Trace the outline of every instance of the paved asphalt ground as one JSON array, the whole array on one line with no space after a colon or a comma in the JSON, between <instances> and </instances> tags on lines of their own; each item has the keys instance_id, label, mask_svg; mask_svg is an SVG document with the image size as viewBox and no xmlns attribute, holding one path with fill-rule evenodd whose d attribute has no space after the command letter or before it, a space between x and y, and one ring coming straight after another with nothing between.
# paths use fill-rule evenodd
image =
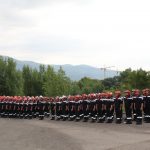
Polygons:
<instances>
[{"instance_id":1,"label":"paved asphalt ground","mask_svg":"<svg viewBox=\"0 0 150 150\"><path fill-rule=\"evenodd\" d=\"M30 120L8 119L0 118L0 150L150 150L150 124L143 123L142 125L136 125L134 123L130 125L122 124L94 123L86 122L58 121L51 121L47 119L43 120Z\"/></svg>"}]
</instances>

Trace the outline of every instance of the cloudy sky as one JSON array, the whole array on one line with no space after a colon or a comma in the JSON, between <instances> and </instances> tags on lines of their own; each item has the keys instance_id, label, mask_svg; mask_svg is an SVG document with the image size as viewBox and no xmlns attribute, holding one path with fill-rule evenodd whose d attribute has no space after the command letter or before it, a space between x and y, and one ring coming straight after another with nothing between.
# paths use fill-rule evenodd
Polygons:
<instances>
[{"instance_id":1,"label":"cloudy sky","mask_svg":"<svg viewBox=\"0 0 150 150\"><path fill-rule=\"evenodd\" d=\"M30 60L46 64L85 64L97 67L103 67L103 65L110 66L115 66L116 69L122 70L129 67L136 69L142 67L143 69L150 70L150 4L149 0L124 0L126 1L118 0L0 0L0 55L6 55L22 60Z\"/></svg>"}]
</instances>

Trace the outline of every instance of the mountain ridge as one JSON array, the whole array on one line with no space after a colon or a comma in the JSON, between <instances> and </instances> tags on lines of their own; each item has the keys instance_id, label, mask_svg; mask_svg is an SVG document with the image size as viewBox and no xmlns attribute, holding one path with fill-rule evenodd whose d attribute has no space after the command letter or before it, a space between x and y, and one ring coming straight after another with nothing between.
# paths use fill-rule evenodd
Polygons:
<instances>
[{"instance_id":1,"label":"mountain ridge","mask_svg":"<svg viewBox=\"0 0 150 150\"><path fill-rule=\"evenodd\" d=\"M61 65L49 64L44 64L32 61L21 60L15 59L11 57L7 56L4 56L0 55L4 58L12 58L16 63L16 67L18 70L22 70L23 66L26 65L27 65L32 68L38 69L41 64L46 66L49 65L53 67L55 71L59 71L58 70L61 66L62 68L65 72L66 74L71 80L76 81L80 80L81 78L88 77L92 79L97 79L101 80L104 79L104 71L99 68L94 67L89 65L84 64L78 65L65 64ZM119 74L118 73L118 72L114 70L106 70L106 77L113 77Z\"/></svg>"}]
</instances>

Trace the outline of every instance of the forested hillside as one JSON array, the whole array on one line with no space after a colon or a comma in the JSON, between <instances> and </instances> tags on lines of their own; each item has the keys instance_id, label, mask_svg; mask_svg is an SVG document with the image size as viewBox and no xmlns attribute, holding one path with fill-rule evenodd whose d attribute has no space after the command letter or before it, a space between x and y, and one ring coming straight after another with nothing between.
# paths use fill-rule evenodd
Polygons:
<instances>
[{"instance_id":1,"label":"forested hillside","mask_svg":"<svg viewBox=\"0 0 150 150\"><path fill-rule=\"evenodd\" d=\"M83 78L86 77L88 77L92 79L98 79L100 80L104 78L104 74L103 70L102 70L99 68L94 67L87 65L70 65L72 64L59 65L51 64L51 65L56 72L58 71L61 66L64 71L65 71L67 77L68 76L71 80L76 81L78 81ZM24 65L28 65L30 68L39 70L39 66L42 65L42 64L31 61L23 61L12 58L16 63L16 67L18 70L22 70L24 66ZM111 70L107 69L106 76L107 77L113 77L117 75L118 73L119 72L115 70ZM5 58L9 58L11 57L5 56L1 56ZM47 65L44 66L47 67Z\"/></svg>"},{"instance_id":2,"label":"forested hillside","mask_svg":"<svg viewBox=\"0 0 150 150\"><path fill-rule=\"evenodd\" d=\"M34 69L30 67L27 65L23 66L23 70L18 70L16 67L16 63L13 59L0 57L0 95L27 95L32 96L38 95L51 96L72 95L86 93L97 92L101 92L105 90L110 90L112 91L117 89L121 89L121 90L138 88L141 89L148 87L150 87L150 72L145 71L141 69L137 70L126 69L125 71L121 72L119 76L116 76L112 78L107 78L104 80L90 79L92 78L85 77L78 81L73 81L68 77L66 75L64 71L61 67L56 72L53 67L49 65L46 68L44 65L40 65L38 69Z\"/></svg>"}]
</instances>

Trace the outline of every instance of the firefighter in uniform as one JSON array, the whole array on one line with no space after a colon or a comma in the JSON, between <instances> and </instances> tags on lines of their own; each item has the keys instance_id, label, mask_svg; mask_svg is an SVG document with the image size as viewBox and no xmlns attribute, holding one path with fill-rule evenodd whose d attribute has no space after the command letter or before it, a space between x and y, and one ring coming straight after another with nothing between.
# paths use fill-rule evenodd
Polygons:
<instances>
[{"instance_id":1,"label":"firefighter in uniform","mask_svg":"<svg viewBox=\"0 0 150 150\"><path fill-rule=\"evenodd\" d=\"M28 118L31 119L33 118L33 113L32 115L33 107L33 99L32 101L33 97L32 98L30 97L28 101Z\"/></svg>"},{"instance_id":2,"label":"firefighter in uniform","mask_svg":"<svg viewBox=\"0 0 150 150\"><path fill-rule=\"evenodd\" d=\"M23 118L26 119L27 117L27 97L24 97L23 100L23 109L22 107L23 111Z\"/></svg>"},{"instance_id":3,"label":"firefighter in uniform","mask_svg":"<svg viewBox=\"0 0 150 150\"><path fill-rule=\"evenodd\" d=\"M35 118L37 117L37 98L36 97L32 97L32 104L33 102L32 107L32 117Z\"/></svg>"},{"instance_id":4,"label":"firefighter in uniform","mask_svg":"<svg viewBox=\"0 0 150 150\"><path fill-rule=\"evenodd\" d=\"M50 115L50 101L48 97L43 98L45 99L45 103L44 116L48 118Z\"/></svg>"},{"instance_id":5,"label":"firefighter in uniform","mask_svg":"<svg viewBox=\"0 0 150 150\"><path fill-rule=\"evenodd\" d=\"M17 116L17 97L15 95L13 99L12 110L12 118L16 118Z\"/></svg>"},{"instance_id":6,"label":"firefighter in uniform","mask_svg":"<svg viewBox=\"0 0 150 150\"><path fill-rule=\"evenodd\" d=\"M122 121L122 113L123 103L123 99L121 97L121 91L115 91L114 105L115 109L116 119L116 123L121 123Z\"/></svg>"},{"instance_id":7,"label":"firefighter in uniform","mask_svg":"<svg viewBox=\"0 0 150 150\"><path fill-rule=\"evenodd\" d=\"M44 112L45 106L45 102L42 96L40 96L37 104L38 104L39 115L39 119L42 120L44 119Z\"/></svg>"},{"instance_id":8,"label":"firefighter in uniform","mask_svg":"<svg viewBox=\"0 0 150 150\"><path fill-rule=\"evenodd\" d=\"M104 102L103 98L104 100L104 93L100 93L99 92L98 97L96 101L96 103L97 115L98 121L99 123L103 123L105 120L105 110L104 106L105 108Z\"/></svg>"},{"instance_id":9,"label":"firefighter in uniform","mask_svg":"<svg viewBox=\"0 0 150 150\"><path fill-rule=\"evenodd\" d=\"M23 96L20 101L20 119L23 119L23 112L24 114L23 105L23 98L24 100Z\"/></svg>"},{"instance_id":10,"label":"firefighter in uniform","mask_svg":"<svg viewBox=\"0 0 150 150\"><path fill-rule=\"evenodd\" d=\"M82 120L81 119L83 115L82 108L82 97L86 96L86 94L81 95L83 96L79 95L75 96L75 109L76 121Z\"/></svg>"},{"instance_id":11,"label":"firefighter in uniform","mask_svg":"<svg viewBox=\"0 0 150 150\"><path fill-rule=\"evenodd\" d=\"M128 124L132 124L132 110L133 102L132 104L133 101L131 96L131 92L129 90L125 90L127 91L124 91L125 95L124 100L124 104L126 116L126 120L125 118L126 122L124 123Z\"/></svg>"},{"instance_id":12,"label":"firefighter in uniform","mask_svg":"<svg viewBox=\"0 0 150 150\"><path fill-rule=\"evenodd\" d=\"M4 102L5 96L1 98L0 106L1 108L1 117L4 117Z\"/></svg>"},{"instance_id":13,"label":"firefighter in uniform","mask_svg":"<svg viewBox=\"0 0 150 150\"><path fill-rule=\"evenodd\" d=\"M81 98L80 96L79 104L79 108L78 111L79 109L79 114L80 120L83 119L84 115L83 108L83 102L86 98L87 100L87 94L82 94Z\"/></svg>"},{"instance_id":14,"label":"firefighter in uniform","mask_svg":"<svg viewBox=\"0 0 150 150\"><path fill-rule=\"evenodd\" d=\"M0 117L2 117L2 102L3 98L4 97L0 96Z\"/></svg>"},{"instance_id":15,"label":"firefighter in uniform","mask_svg":"<svg viewBox=\"0 0 150 150\"><path fill-rule=\"evenodd\" d=\"M90 97L90 93L87 97L87 99L85 96L85 100L84 98L82 104L83 108L83 112L84 116L83 117L83 121L85 122L89 120L89 111L90 99L89 101Z\"/></svg>"},{"instance_id":16,"label":"firefighter in uniform","mask_svg":"<svg viewBox=\"0 0 150 150\"><path fill-rule=\"evenodd\" d=\"M150 123L150 90L148 89L144 89L143 92L143 100L144 106L143 104L144 114L144 120L146 123Z\"/></svg>"},{"instance_id":17,"label":"firefighter in uniform","mask_svg":"<svg viewBox=\"0 0 150 150\"><path fill-rule=\"evenodd\" d=\"M17 106L18 104L17 109L17 118L20 118L21 106L21 97L19 95L17 102Z\"/></svg>"},{"instance_id":18,"label":"firefighter in uniform","mask_svg":"<svg viewBox=\"0 0 150 150\"><path fill-rule=\"evenodd\" d=\"M57 97L56 100L56 120L60 120L61 118L61 116L62 112L61 114L62 110L61 105L60 97Z\"/></svg>"},{"instance_id":19,"label":"firefighter in uniform","mask_svg":"<svg viewBox=\"0 0 150 150\"><path fill-rule=\"evenodd\" d=\"M8 104L9 102L8 109L9 113L8 114L9 118L12 118L13 112L13 108L12 110L13 106L13 97L10 98Z\"/></svg>"},{"instance_id":20,"label":"firefighter in uniform","mask_svg":"<svg viewBox=\"0 0 150 150\"><path fill-rule=\"evenodd\" d=\"M5 105L4 109L5 107L4 111L5 109L4 113L5 111L4 115L6 119L8 115L8 95L5 100L5 101L4 105L5 103L4 107Z\"/></svg>"},{"instance_id":21,"label":"firefighter in uniform","mask_svg":"<svg viewBox=\"0 0 150 150\"><path fill-rule=\"evenodd\" d=\"M143 103L143 99L140 95L140 91L137 89L135 90L134 91L134 95L133 99L134 103L134 107L136 114L136 124L142 124L142 117Z\"/></svg>"},{"instance_id":22,"label":"firefighter in uniform","mask_svg":"<svg viewBox=\"0 0 150 150\"><path fill-rule=\"evenodd\" d=\"M133 99L132 104L133 102L132 108L133 120L134 121L136 121L137 115L136 116L135 103L135 99L134 101L135 94L135 90L136 89L132 90L132 97Z\"/></svg>"},{"instance_id":23,"label":"firefighter in uniform","mask_svg":"<svg viewBox=\"0 0 150 150\"><path fill-rule=\"evenodd\" d=\"M112 123L114 116L114 101L112 97L112 93L111 92L107 92L109 93L106 93L106 103L105 101L106 109L106 113L107 123Z\"/></svg>"},{"instance_id":24,"label":"firefighter in uniform","mask_svg":"<svg viewBox=\"0 0 150 150\"><path fill-rule=\"evenodd\" d=\"M91 120L93 122L95 122L97 118L96 104L97 99L96 98L96 94L92 93L91 95L90 93L90 101L89 108Z\"/></svg>"},{"instance_id":25,"label":"firefighter in uniform","mask_svg":"<svg viewBox=\"0 0 150 150\"><path fill-rule=\"evenodd\" d=\"M145 118L146 114L145 116L146 112L145 108L146 104L145 106L146 96L147 98L146 93L146 89L143 89L142 91L143 103L143 119L146 123L146 116Z\"/></svg>"},{"instance_id":26,"label":"firefighter in uniform","mask_svg":"<svg viewBox=\"0 0 150 150\"><path fill-rule=\"evenodd\" d=\"M56 102L57 100L56 101L57 97L54 99L52 96L50 99L50 108L51 120L55 120L55 116L56 106L55 100Z\"/></svg>"},{"instance_id":27,"label":"firefighter in uniform","mask_svg":"<svg viewBox=\"0 0 150 150\"><path fill-rule=\"evenodd\" d=\"M69 120L72 121L74 120L76 116L75 115L75 96L71 96L67 99L69 100L68 103L69 116Z\"/></svg>"},{"instance_id":28,"label":"firefighter in uniform","mask_svg":"<svg viewBox=\"0 0 150 150\"><path fill-rule=\"evenodd\" d=\"M61 118L62 116L63 121L67 120L68 116L68 101L66 96L63 96L62 99L62 104L61 102L62 108L62 113Z\"/></svg>"}]
</instances>

